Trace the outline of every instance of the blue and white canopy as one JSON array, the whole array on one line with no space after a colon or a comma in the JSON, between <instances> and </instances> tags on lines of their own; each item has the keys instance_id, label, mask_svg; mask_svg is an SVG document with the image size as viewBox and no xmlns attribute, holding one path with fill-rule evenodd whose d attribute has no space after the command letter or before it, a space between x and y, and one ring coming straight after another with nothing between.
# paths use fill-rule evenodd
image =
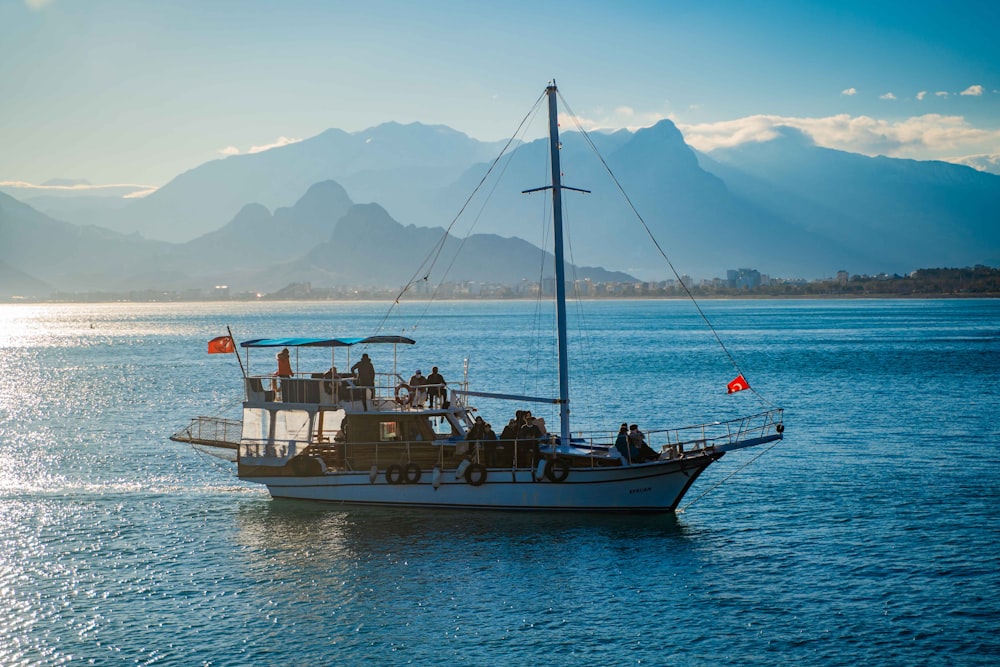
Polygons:
<instances>
[{"instance_id":1,"label":"blue and white canopy","mask_svg":"<svg viewBox=\"0 0 1000 667\"><path fill-rule=\"evenodd\" d=\"M240 346L244 348L271 347L347 347L359 344L415 344L414 340L403 336L387 335L365 337L315 338L283 338L257 339L241 342Z\"/></svg>"}]
</instances>

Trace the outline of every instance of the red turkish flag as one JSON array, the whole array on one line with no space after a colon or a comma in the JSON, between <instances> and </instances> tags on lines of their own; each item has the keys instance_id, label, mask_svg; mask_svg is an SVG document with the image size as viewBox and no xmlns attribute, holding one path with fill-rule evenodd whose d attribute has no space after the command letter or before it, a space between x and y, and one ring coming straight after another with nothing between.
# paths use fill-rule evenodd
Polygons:
<instances>
[{"instance_id":1,"label":"red turkish flag","mask_svg":"<svg viewBox=\"0 0 1000 667\"><path fill-rule=\"evenodd\" d=\"M214 338L208 342L208 354L227 353L231 353L235 352L235 344L232 338L228 335Z\"/></svg>"},{"instance_id":2,"label":"red turkish flag","mask_svg":"<svg viewBox=\"0 0 1000 667\"><path fill-rule=\"evenodd\" d=\"M727 386L728 392L730 394L747 389L749 389L749 385L741 373L738 377L729 382Z\"/></svg>"}]
</instances>

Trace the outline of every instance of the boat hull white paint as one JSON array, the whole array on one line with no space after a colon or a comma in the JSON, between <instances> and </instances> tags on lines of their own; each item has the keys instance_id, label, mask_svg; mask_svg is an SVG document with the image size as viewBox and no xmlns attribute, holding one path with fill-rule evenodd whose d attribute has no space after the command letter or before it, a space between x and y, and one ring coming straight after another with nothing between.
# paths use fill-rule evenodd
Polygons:
<instances>
[{"instance_id":1,"label":"boat hull white paint","mask_svg":"<svg viewBox=\"0 0 1000 667\"><path fill-rule=\"evenodd\" d=\"M555 483L545 478L533 480L531 470L489 469L486 483L479 486L470 485L462 478L456 479L453 471L443 471L435 488L431 471L425 471L418 483L388 484L382 471L372 482L369 472L337 472L307 477L256 477L252 481L265 484L273 497L357 505L511 510L528 511L670 512L674 510L686 491L705 468L718 457L699 456L690 460L665 462L619 468L573 469L565 481Z\"/></svg>"}]
</instances>

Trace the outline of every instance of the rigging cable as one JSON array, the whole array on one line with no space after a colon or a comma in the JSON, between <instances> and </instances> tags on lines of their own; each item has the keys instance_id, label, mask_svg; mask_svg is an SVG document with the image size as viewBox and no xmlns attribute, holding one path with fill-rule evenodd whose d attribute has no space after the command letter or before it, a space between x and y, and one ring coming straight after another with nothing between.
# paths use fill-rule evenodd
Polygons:
<instances>
[{"instance_id":1,"label":"rigging cable","mask_svg":"<svg viewBox=\"0 0 1000 667\"><path fill-rule=\"evenodd\" d=\"M564 222L563 228L565 245L572 275L573 300L580 333L578 344L582 352L579 356L585 366L583 373L583 377L594 377L596 372L593 366L596 355L592 354L591 339L591 332L578 287L579 279L572 241L570 218L570 205L568 200L563 200ZM587 407L598 404L591 391L594 386L590 383L582 383L583 394L582 406ZM587 409L587 417L593 416Z\"/></svg>"},{"instance_id":2,"label":"rigging cable","mask_svg":"<svg viewBox=\"0 0 1000 667\"><path fill-rule=\"evenodd\" d=\"M743 371L720 337L717 331L705 314L689 288L682 279L669 258L615 175L591 139L589 135L579 122L578 117L571 109L562 95L558 93L563 105L576 126L607 172L617 188L640 223L657 250L666 262L703 320L739 375L743 376ZM768 405L774 406L760 394L751 385L747 387L759 400Z\"/></svg>"},{"instance_id":3,"label":"rigging cable","mask_svg":"<svg viewBox=\"0 0 1000 667\"><path fill-rule=\"evenodd\" d=\"M709 488L678 510L678 513L682 513L695 503L710 493L747 467L780 443L782 440L777 440L765 449L757 453L754 457Z\"/></svg>"},{"instance_id":4,"label":"rigging cable","mask_svg":"<svg viewBox=\"0 0 1000 667\"><path fill-rule=\"evenodd\" d=\"M498 164L527 125L530 118L536 113L546 95L544 91L539 97L520 123L516 131L506 143L472 192L442 234L440 240L435 244L411 278L397 295L381 320L375 328L376 335L380 332L394 309L399 303L404 294L418 281L427 281L443 250L450 233L473 199L483 186ZM459 250L469 236L467 235L462 240ZM454 264L454 256L448 269Z\"/></svg>"},{"instance_id":5,"label":"rigging cable","mask_svg":"<svg viewBox=\"0 0 1000 667\"><path fill-rule=\"evenodd\" d=\"M525 370L523 374L524 380L522 387L523 393L538 393L539 377L537 373L529 373L528 366L532 359L538 359L540 355L541 343L542 338L541 333L544 278L547 261L545 255L551 229L551 214L549 206L552 198L544 197L541 214L540 225L542 232L541 252L539 256L538 277L537 284L539 290L535 293L533 316L527 353L524 358ZM551 172L551 153L545 152L546 159L541 183L549 183ZM557 349L550 350L550 354L558 355ZM527 386L529 379L533 380L532 387ZM555 341L554 335L550 340Z\"/></svg>"}]
</instances>

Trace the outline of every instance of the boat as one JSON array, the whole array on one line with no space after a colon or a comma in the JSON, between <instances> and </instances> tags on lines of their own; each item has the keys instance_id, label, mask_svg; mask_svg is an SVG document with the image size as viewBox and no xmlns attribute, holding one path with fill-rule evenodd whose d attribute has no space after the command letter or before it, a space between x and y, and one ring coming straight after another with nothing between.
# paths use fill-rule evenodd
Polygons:
<instances>
[{"instance_id":1,"label":"boat","mask_svg":"<svg viewBox=\"0 0 1000 667\"><path fill-rule=\"evenodd\" d=\"M201 416L172 438L236 459L238 478L266 486L272 497L362 506L525 511L627 513L674 513L702 472L729 452L779 442L784 433L783 412L778 406L741 417L686 426L656 428L656 442L631 439L617 423L596 432L573 431L571 424L562 202L562 186L556 85L552 81L547 88L551 184L524 192L551 191L556 309L558 396L541 397L507 393L497 385L473 389L467 377L452 386L417 386L400 374L395 362L399 346L415 345L415 339L394 335L311 338L262 338L242 341L237 348L231 332L208 343L210 352L236 352L243 375L244 397L241 422ZM533 426L530 409L517 410L514 430L497 439L482 431L476 400L507 401L522 408L541 403L558 412L559 422L550 433ZM330 351L329 369L282 368L279 357L279 375L250 372L251 352L281 350L284 356L316 348ZM392 346L393 369L367 377L358 367L348 373L352 349ZM748 388L742 373L728 386L731 392ZM348 356L342 372L336 371L338 351Z\"/></svg>"}]
</instances>

